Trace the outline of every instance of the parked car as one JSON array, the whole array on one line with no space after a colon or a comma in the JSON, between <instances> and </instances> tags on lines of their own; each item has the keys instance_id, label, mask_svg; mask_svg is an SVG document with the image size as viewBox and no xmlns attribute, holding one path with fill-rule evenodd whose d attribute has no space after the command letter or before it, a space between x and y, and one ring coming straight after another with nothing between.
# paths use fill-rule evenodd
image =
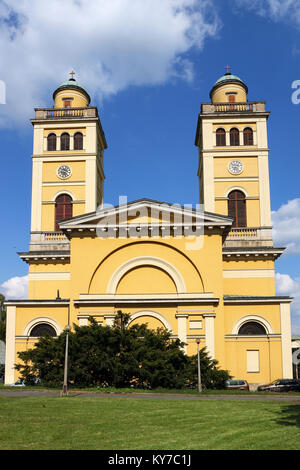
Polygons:
<instances>
[{"instance_id":1,"label":"parked car","mask_svg":"<svg viewBox=\"0 0 300 470\"><path fill-rule=\"evenodd\" d=\"M292 391L296 391L300 392L300 379L278 379L270 383L258 386L257 391L286 392Z\"/></svg>"},{"instance_id":2,"label":"parked car","mask_svg":"<svg viewBox=\"0 0 300 470\"><path fill-rule=\"evenodd\" d=\"M249 390L249 385L247 381L240 379L231 379L226 382L226 388L230 389L243 390Z\"/></svg>"}]
</instances>

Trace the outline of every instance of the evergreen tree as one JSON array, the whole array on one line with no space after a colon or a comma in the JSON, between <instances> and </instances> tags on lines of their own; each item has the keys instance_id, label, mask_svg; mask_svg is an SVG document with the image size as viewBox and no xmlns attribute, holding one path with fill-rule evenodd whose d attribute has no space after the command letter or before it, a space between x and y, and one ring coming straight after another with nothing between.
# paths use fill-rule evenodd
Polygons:
<instances>
[{"instance_id":1,"label":"evergreen tree","mask_svg":"<svg viewBox=\"0 0 300 470\"><path fill-rule=\"evenodd\" d=\"M171 334L163 329L151 330L145 325L138 325L128 326L130 315L119 311L116 316L113 327L101 326L91 317L89 326L80 327L73 324L73 330L69 334L69 361L68 383L77 387L107 386L122 387L155 388L159 387L170 388L183 388L187 386L197 386L197 356L189 357L183 351L183 344L180 340L171 338ZM42 384L49 386L60 386L63 380L65 340L66 331L56 338L46 336L39 339L34 348L19 353L19 358L24 362L16 366L27 384L33 383L38 375ZM222 388L229 377L228 372L217 369L217 362L210 359L203 349L201 355L202 383L205 388Z\"/></svg>"}]
</instances>

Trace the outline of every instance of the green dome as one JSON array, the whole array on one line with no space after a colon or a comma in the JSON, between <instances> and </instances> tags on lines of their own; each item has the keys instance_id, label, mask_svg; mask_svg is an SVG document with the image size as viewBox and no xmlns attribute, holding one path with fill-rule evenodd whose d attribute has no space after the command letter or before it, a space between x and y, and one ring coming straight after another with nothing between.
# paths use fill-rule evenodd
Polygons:
<instances>
[{"instance_id":1,"label":"green dome","mask_svg":"<svg viewBox=\"0 0 300 470\"><path fill-rule=\"evenodd\" d=\"M248 92L248 88L247 86L241 78L228 72L226 73L216 81L210 93L210 98L211 96L213 91L217 88L222 85L224 85L227 83L237 83L241 85L245 88L247 94Z\"/></svg>"},{"instance_id":2,"label":"green dome","mask_svg":"<svg viewBox=\"0 0 300 470\"><path fill-rule=\"evenodd\" d=\"M89 104L91 100L89 95L82 85L74 79L72 78L60 84L58 88L54 91L53 95L53 99L55 99L55 97L58 91L60 91L64 89L72 89L81 91L87 97L88 101Z\"/></svg>"}]
</instances>

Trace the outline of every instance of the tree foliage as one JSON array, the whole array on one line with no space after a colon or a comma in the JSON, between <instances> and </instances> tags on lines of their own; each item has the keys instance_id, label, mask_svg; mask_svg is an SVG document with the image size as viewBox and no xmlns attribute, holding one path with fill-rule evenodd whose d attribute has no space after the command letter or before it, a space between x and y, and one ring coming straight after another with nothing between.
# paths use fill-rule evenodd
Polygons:
<instances>
[{"instance_id":1,"label":"tree foliage","mask_svg":"<svg viewBox=\"0 0 300 470\"><path fill-rule=\"evenodd\" d=\"M135 325L128 327L129 315L118 311L113 327L99 325L91 317L89 326L81 326L73 325L73 331L69 333L69 357L68 380L69 386L84 387L103 387L108 386L120 388L125 387L150 388L183 388L187 386L197 386L197 355L190 357L183 352L181 340L171 338L170 333L164 329L151 330L145 325ZM15 366L27 384L34 383L38 375L42 384L49 386L60 386L63 382L64 362L66 331L56 338L49 336L41 337L33 349L18 353L23 363ZM203 348L200 353L202 373L202 382L205 388L224 388L225 382L229 377L228 372L217 369L217 362L210 359Z\"/></svg>"}]
</instances>

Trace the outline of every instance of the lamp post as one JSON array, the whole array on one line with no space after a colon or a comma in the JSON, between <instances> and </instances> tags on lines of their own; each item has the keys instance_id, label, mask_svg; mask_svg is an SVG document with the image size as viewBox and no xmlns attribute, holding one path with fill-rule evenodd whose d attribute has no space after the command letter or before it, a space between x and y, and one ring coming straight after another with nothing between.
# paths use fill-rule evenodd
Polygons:
<instances>
[{"instance_id":1,"label":"lamp post","mask_svg":"<svg viewBox=\"0 0 300 470\"><path fill-rule=\"evenodd\" d=\"M196 338L197 348L198 367L198 391L201 392L202 392L201 372L200 357L199 344L200 346L200 338Z\"/></svg>"},{"instance_id":2,"label":"lamp post","mask_svg":"<svg viewBox=\"0 0 300 470\"><path fill-rule=\"evenodd\" d=\"M67 384L68 378L68 350L69 342L70 322L70 303L68 306L68 323L66 327L65 328L66 334L65 353L64 373L64 380L63 387L62 391L61 396L67 396L68 394Z\"/></svg>"}]
</instances>

